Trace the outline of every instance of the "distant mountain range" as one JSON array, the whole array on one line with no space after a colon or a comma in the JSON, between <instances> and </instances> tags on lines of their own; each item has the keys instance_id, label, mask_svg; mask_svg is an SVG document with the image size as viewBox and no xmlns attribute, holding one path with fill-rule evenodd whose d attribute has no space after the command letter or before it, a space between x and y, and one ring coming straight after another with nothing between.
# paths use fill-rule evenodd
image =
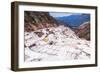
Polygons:
<instances>
[{"instance_id":1,"label":"distant mountain range","mask_svg":"<svg viewBox=\"0 0 100 73\"><path fill-rule=\"evenodd\" d=\"M55 19L59 22L64 24L74 29L74 28L78 28L79 26L85 22L90 21L90 14L78 14L74 15L67 16L59 17L55 17Z\"/></svg>"}]
</instances>

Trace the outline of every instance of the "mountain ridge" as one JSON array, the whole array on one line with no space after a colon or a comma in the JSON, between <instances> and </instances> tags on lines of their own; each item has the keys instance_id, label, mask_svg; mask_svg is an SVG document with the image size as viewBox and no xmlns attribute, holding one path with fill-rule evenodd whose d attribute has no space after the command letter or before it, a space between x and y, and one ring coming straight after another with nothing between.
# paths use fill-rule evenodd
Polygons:
<instances>
[{"instance_id":1,"label":"mountain ridge","mask_svg":"<svg viewBox=\"0 0 100 73\"><path fill-rule=\"evenodd\" d=\"M56 17L54 18L60 22L63 22L64 24L68 24L70 27L74 29L75 28L76 28L85 22L90 21L90 15L88 14L78 14L80 15L76 14L78 15L73 15L60 17Z\"/></svg>"}]
</instances>

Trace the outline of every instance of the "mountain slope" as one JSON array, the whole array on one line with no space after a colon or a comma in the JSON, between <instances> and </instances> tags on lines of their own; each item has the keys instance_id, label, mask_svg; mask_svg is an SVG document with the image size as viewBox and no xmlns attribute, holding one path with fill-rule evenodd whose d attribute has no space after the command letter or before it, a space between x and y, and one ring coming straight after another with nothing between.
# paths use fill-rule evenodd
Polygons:
<instances>
[{"instance_id":1,"label":"mountain slope","mask_svg":"<svg viewBox=\"0 0 100 73\"><path fill-rule=\"evenodd\" d=\"M79 28L75 30L76 34L81 38L83 38L87 40L90 40L90 22L84 22L83 24L78 27Z\"/></svg>"},{"instance_id":2,"label":"mountain slope","mask_svg":"<svg viewBox=\"0 0 100 73\"><path fill-rule=\"evenodd\" d=\"M48 12L38 12L34 11L36 12L29 11L25 11L24 14L24 21L25 31L30 32L31 31L35 31L36 30L45 28L50 27L54 27L58 25L57 21L52 17L50 16Z\"/></svg>"}]
</instances>

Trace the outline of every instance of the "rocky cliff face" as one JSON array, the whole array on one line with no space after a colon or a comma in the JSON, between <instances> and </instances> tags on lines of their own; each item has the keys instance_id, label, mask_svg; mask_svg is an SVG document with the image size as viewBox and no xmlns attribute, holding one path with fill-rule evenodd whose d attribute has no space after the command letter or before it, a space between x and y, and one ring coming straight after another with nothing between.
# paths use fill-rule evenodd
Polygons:
<instances>
[{"instance_id":1,"label":"rocky cliff face","mask_svg":"<svg viewBox=\"0 0 100 73\"><path fill-rule=\"evenodd\" d=\"M24 20L25 24L24 22L25 30L25 31L29 32L30 31L35 31L35 30L49 27L56 27L58 23L56 21L53 17L50 16L48 12L35 12L29 11L25 11L24 14Z\"/></svg>"},{"instance_id":2,"label":"rocky cliff face","mask_svg":"<svg viewBox=\"0 0 100 73\"><path fill-rule=\"evenodd\" d=\"M76 31L75 31L77 35L81 38L83 38L87 40L90 40L90 22L86 22L84 23L80 26L79 27Z\"/></svg>"}]
</instances>

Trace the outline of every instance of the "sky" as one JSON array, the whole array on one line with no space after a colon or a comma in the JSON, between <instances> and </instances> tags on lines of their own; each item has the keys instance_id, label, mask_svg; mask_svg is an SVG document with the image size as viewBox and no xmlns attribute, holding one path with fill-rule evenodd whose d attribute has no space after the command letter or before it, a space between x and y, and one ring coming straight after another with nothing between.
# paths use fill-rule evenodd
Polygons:
<instances>
[{"instance_id":1,"label":"sky","mask_svg":"<svg viewBox=\"0 0 100 73\"><path fill-rule=\"evenodd\" d=\"M49 14L54 17L60 17L73 15L75 14L75 15L79 13L71 13L59 12L50 12Z\"/></svg>"}]
</instances>

